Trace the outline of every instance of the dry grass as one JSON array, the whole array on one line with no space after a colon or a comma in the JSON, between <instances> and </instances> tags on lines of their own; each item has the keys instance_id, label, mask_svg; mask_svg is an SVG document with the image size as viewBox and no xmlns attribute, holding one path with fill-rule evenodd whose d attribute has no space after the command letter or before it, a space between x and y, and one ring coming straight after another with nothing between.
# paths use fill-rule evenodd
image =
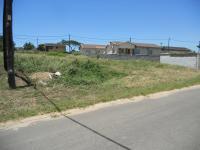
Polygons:
<instances>
[{"instance_id":1,"label":"dry grass","mask_svg":"<svg viewBox=\"0 0 200 150\"><path fill-rule=\"evenodd\" d=\"M33 87L19 88L16 90L9 90L7 85L5 72L0 72L0 122L27 117L35 115L57 111L52 102L61 110L65 110L78 107L85 107L93 104L122 98L126 98L140 95L144 95L161 91L174 89L194 85L200 83L200 73L194 70L176 66L163 65L156 62L140 61L121 61L101 59L94 59L83 56L63 55L47 56L49 55L44 53L32 54L20 53L16 55L16 69L25 71L29 75L39 72L44 72L59 71L62 73L62 77L48 82L47 86L37 86L39 90L35 90ZM48 101L41 93L42 91L49 99ZM2 60L0 66L2 71Z\"/></svg>"}]
</instances>

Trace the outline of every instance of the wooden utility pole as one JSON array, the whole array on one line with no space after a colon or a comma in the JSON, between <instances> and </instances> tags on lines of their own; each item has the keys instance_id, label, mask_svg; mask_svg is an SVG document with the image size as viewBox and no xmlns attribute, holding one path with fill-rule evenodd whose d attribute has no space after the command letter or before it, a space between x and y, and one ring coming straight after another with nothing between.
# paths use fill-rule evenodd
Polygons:
<instances>
[{"instance_id":1,"label":"wooden utility pole","mask_svg":"<svg viewBox=\"0 0 200 150\"><path fill-rule=\"evenodd\" d=\"M16 87L15 79L14 66L14 54L13 41L12 24L12 4L13 0L4 0L4 5L3 22L3 41L4 59L4 67L8 74L8 83L10 88L15 89Z\"/></svg>"},{"instance_id":2,"label":"wooden utility pole","mask_svg":"<svg viewBox=\"0 0 200 150\"><path fill-rule=\"evenodd\" d=\"M3 13L3 50L4 64L4 68L7 72L7 56L6 58L7 55L5 47L6 43L5 36L4 36L6 33L5 34L6 28L6 22L5 24L6 16L6 12L5 14L6 8L6 4L5 0L4 1L4 6Z\"/></svg>"}]
</instances>

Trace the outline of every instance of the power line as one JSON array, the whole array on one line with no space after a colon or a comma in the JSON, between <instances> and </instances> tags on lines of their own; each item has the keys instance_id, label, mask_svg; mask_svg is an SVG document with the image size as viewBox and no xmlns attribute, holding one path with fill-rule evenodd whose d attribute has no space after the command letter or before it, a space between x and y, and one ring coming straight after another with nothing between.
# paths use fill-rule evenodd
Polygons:
<instances>
[{"instance_id":1,"label":"power line","mask_svg":"<svg viewBox=\"0 0 200 150\"><path fill-rule=\"evenodd\" d=\"M69 36L67 35L32 35L18 34L14 34L14 36L23 37L28 37L33 38L41 37L44 38L42 37L47 38L49 37L50 39L52 37L53 38L57 37L58 38L64 38Z\"/></svg>"},{"instance_id":2,"label":"power line","mask_svg":"<svg viewBox=\"0 0 200 150\"><path fill-rule=\"evenodd\" d=\"M198 41L194 42L196 41L183 40L171 39L172 41L185 43L191 43L196 44L197 42Z\"/></svg>"},{"instance_id":3,"label":"power line","mask_svg":"<svg viewBox=\"0 0 200 150\"><path fill-rule=\"evenodd\" d=\"M123 40L121 39L125 40L126 39L127 41L128 38L115 38L117 39L111 38L104 38L94 37L82 36L72 35L72 36L77 38L86 39L98 40L111 41Z\"/></svg>"},{"instance_id":4,"label":"power line","mask_svg":"<svg viewBox=\"0 0 200 150\"><path fill-rule=\"evenodd\" d=\"M57 40L59 38L67 38L65 39L69 38L69 35L32 35L20 34L16 34L14 35L15 39L32 39L32 40L36 39L45 40ZM172 41L184 43L190 43L195 44L198 42L196 41L184 40L180 40L172 38L132 38L131 36L131 41L134 40L152 41L167 41L169 46L171 41ZM119 38L104 38L98 37L82 36L75 35L71 35L70 34L71 38L76 38L88 40L92 40L107 41L130 41L130 37L128 38L123 37Z\"/></svg>"}]
</instances>

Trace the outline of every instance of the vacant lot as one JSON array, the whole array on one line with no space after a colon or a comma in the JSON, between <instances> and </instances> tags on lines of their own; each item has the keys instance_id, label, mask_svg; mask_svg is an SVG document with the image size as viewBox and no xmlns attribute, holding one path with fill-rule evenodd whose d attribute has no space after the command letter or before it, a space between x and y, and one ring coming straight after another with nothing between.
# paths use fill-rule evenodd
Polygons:
<instances>
[{"instance_id":1,"label":"vacant lot","mask_svg":"<svg viewBox=\"0 0 200 150\"><path fill-rule=\"evenodd\" d=\"M30 87L18 88L15 90L9 90L6 79L6 73L2 72L3 68L3 63L1 58L0 63L0 122L9 120L22 118L30 116L52 112L59 110L65 110L78 107L83 107L97 103L109 101L127 97L131 97L140 95L144 95L160 91L169 90L197 84L200 84L200 72L182 67L165 65L155 62L143 61L139 60L123 61L90 58L83 56L77 56L58 53L34 53L30 54L26 53L17 53L15 58L16 64L15 66L16 70L21 71L30 76L37 72L43 73L44 72L54 72L58 71L62 73L62 76L48 81L46 85L37 84L37 89ZM0 54L0 55L2 59L2 54Z\"/></svg>"}]
</instances>

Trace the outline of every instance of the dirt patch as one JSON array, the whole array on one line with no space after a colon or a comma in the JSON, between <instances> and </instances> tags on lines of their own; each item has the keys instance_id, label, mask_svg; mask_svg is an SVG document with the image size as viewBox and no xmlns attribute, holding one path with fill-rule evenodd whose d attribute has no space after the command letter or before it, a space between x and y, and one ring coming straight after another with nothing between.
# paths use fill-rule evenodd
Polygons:
<instances>
[{"instance_id":1,"label":"dirt patch","mask_svg":"<svg viewBox=\"0 0 200 150\"><path fill-rule=\"evenodd\" d=\"M27 86L27 83L21 79L17 77L15 77L17 87L18 86Z\"/></svg>"},{"instance_id":2,"label":"dirt patch","mask_svg":"<svg viewBox=\"0 0 200 150\"><path fill-rule=\"evenodd\" d=\"M37 80L36 81L40 80L45 81L49 81L51 78L50 74L52 73L49 72L38 72L33 74L29 77L33 80Z\"/></svg>"}]
</instances>

